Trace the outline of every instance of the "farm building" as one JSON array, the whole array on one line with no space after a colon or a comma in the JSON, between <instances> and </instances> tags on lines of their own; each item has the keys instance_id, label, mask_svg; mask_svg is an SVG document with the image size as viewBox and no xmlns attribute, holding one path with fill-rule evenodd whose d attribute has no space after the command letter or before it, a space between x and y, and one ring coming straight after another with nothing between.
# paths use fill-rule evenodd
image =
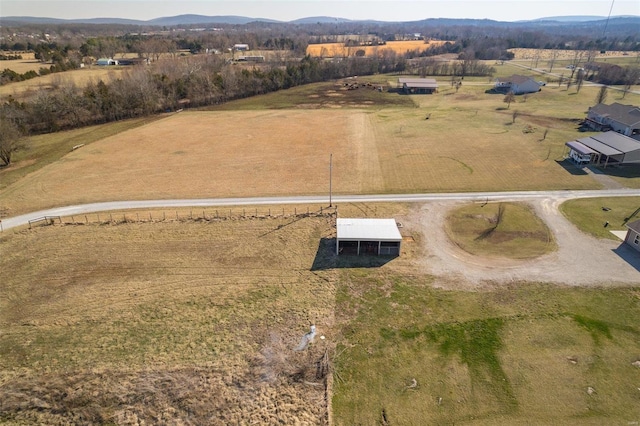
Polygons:
<instances>
[{"instance_id":1,"label":"farm building","mask_svg":"<svg viewBox=\"0 0 640 426\"><path fill-rule=\"evenodd\" d=\"M236 51L246 51L250 50L248 44L235 44L233 48Z\"/></svg>"},{"instance_id":2,"label":"farm building","mask_svg":"<svg viewBox=\"0 0 640 426\"><path fill-rule=\"evenodd\" d=\"M402 237L399 231L396 221L394 219L344 218L337 218L337 231L336 254L341 255L380 255L399 256L400 252Z\"/></svg>"},{"instance_id":3,"label":"farm building","mask_svg":"<svg viewBox=\"0 0 640 426\"><path fill-rule=\"evenodd\" d=\"M604 131L613 130L626 136L640 136L640 107L615 103L608 105L600 103L590 108L584 123L590 128L597 131Z\"/></svg>"},{"instance_id":4,"label":"farm building","mask_svg":"<svg viewBox=\"0 0 640 426\"><path fill-rule=\"evenodd\" d=\"M565 144L569 149L569 157L575 162L579 164L591 164L607 166L607 165L640 164L640 142L632 138L625 136L613 131L609 131L573 141L568 142Z\"/></svg>"},{"instance_id":5,"label":"farm building","mask_svg":"<svg viewBox=\"0 0 640 426\"><path fill-rule=\"evenodd\" d=\"M626 243L636 250L640 252L640 219L626 225L628 229L627 234L625 240Z\"/></svg>"},{"instance_id":6,"label":"farm building","mask_svg":"<svg viewBox=\"0 0 640 426\"><path fill-rule=\"evenodd\" d=\"M506 78L498 78L495 83L494 90L501 93L506 93L511 92L516 95L537 92L541 90L539 83L529 77L515 74Z\"/></svg>"},{"instance_id":7,"label":"farm building","mask_svg":"<svg viewBox=\"0 0 640 426\"><path fill-rule=\"evenodd\" d=\"M404 93L409 94L431 94L437 92L438 85L435 79L427 78L398 78L398 89L401 89Z\"/></svg>"},{"instance_id":8,"label":"farm building","mask_svg":"<svg viewBox=\"0 0 640 426\"><path fill-rule=\"evenodd\" d=\"M242 62L263 62L265 61L265 57L261 55L256 55L252 56L238 56L235 61Z\"/></svg>"},{"instance_id":9,"label":"farm building","mask_svg":"<svg viewBox=\"0 0 640 426\"><path fill-rule=\"evenodd\" d=\"M124 58L119 60L118 61L118 65L128 65L126 66L135 65L149 65L150 61L146 58Z\"/></svg>"},{"instance_id":10,"label":"farm building","mask_svg":"<svg viewBox=\"0 0 640 426\"><path fill-rule=\"evenodd\" d=\"M101 66L110 66L117 65L119 64L118 60L116 60L112 58L101 58L96 61L96 65Z\"/></svg>"}]
</instances>

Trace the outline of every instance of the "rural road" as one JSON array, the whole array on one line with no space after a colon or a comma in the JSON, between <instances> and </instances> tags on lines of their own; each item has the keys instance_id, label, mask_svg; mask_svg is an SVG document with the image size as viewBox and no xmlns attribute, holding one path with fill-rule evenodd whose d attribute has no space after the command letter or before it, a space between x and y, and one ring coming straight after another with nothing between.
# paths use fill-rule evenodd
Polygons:
<instances>
[{"instance_id":1,"label":"rural road","mask_svg":"<svg viewBox=\"0 0 640 426\"><path fill-rule=\"evenodd\" d=\"M123 201L95 203L53 208L2 219L2 228L6 230L27 224L32 220L49 216L66 216L109 211L116 211L132 209L229 206L256 205L307 204L329 203L328 194L323 196L268 197L238 198L188 199ZM534 191L462 193L404 194L363 195L333 195L332 200L333 204L359 202L413 202L420 203L438 201L520 201L547 200L562 201L577 198L612 197L627 196L640 196L640 189L622 189L594 190Z\"/></svg>"}]
</instances>

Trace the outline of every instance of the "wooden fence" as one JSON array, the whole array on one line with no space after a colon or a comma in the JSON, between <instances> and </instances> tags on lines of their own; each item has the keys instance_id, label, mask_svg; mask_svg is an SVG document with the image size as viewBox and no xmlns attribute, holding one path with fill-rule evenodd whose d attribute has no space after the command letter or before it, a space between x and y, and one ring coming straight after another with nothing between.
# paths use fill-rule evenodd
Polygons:
<instances>
[{"instance_id":1,"label":"wooden fence","mask_svg":"<svg viewBox=\"0 0 640 426\"><path fill-rule=\"evenodd\" d=\"M216 221L295 218L314 217L336 217L338 213L337 206L332 207L323 207L312 209L308 207L280 208L269 208L265 209L253 208L225 208L197 210L178 210L122 212L107 212L65 216L61 218L56 216L58 223L64 225L106 224L141 223L170 222L209 222ZM45 224L55 224L52 220Z\"/></svg>"}]
</instances>

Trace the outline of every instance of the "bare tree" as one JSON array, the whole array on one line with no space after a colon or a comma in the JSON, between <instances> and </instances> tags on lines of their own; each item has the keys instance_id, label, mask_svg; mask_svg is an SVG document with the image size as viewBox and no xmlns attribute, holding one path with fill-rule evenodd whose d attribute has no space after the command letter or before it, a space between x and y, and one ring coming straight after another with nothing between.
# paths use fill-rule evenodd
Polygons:
<instances>
[{"instance_id":1,"label":"bare tree","mask_svg":"<svg viewBox=\"0 0 640 426\"><path fill-rule=\"evenodd\" d=\"M601 104L605 102L607 97L607 87L606 85L602 85L599 90L596 97L596 104Z\"/></svg>"},{"instance_id":2,"label":"bare tree","mask_svg":"<svg viewBox=\"0 0 640 426\"><path fill-rule=\"evenodd\" d=\"M640 77L640 68L627 68L624 79L623 94L623 100L626 95L630 90L633 85L637 84Z\"/></svg>"},{"instance_id":3,"label":"bare tree","mask_svg":"<svg viewBox=\"0 0 640 426\"><path fill-rule=\"evenodd\" d=\"M584 78L585 74L584 70L580 69L577 74L576 77L576 93L580 93L579 92L584 82Z\"/></svg>"},{"instance_id":4,"label":"bare tree","mask_svg":"<svg viewBox=\"0 0 640 426\"><path fill-rule=\"evenodd\" d=\"M559 54L558 50L557 49L553 49L551 55L551 57L548 63L549 67L549 73L551 73L555 64L556 61Z\"/></svg>"},{"instance_id":5,"label":"bare tree","mask_svg":"<svg viewBox=\"0 0 640 426\"><path fill-rule=\"evenodd\" d=\"M511 103L515 101L515 96L513 92L511 91L509 91L505 96L503 100L503 102L507 103L507 109L509 109Z\"/></svg>"},{"instance_id":6,"label":"bare tree","mask_svg":"<svg viewBox=\"0 0 640 426\"><path fill-rule=\"evenodd\" d=\"M22 133L18 127L11 121L1 118L0 119L0 158L5 166L10 166L13 153L23 147L22 138Z\"/></svg>"}]
</instances>

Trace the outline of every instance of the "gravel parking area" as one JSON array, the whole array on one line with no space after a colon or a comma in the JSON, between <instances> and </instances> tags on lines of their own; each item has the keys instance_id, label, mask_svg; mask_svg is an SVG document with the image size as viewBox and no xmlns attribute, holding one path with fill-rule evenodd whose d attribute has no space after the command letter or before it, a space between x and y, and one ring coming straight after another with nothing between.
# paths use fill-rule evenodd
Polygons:
<instances>
[{"instance_id":1,"label":"gravel parking area","mask_svg":"<svg viewBox=\"0 0 640 426\"><path fill-rule=\"evenodd\" d=\"M539 216L544 220L553 233L559 250L535 259L521 260L485 258L472 255L462 250L450 241L444 230L444 223L447 212L461 203L453 201L432 202L424 204L416 210L406 223L423 233L425 254L421 262L424 271L437 277L436 285L446 288L479 288L507 283L522 282L544 282L568 285L591 286L611 286L636 285L640 284L640 254L621 242L597 239L580 231L559 212L558 207L564 200L549 198L530 202Z\"/></svg>"}]
</instances>

